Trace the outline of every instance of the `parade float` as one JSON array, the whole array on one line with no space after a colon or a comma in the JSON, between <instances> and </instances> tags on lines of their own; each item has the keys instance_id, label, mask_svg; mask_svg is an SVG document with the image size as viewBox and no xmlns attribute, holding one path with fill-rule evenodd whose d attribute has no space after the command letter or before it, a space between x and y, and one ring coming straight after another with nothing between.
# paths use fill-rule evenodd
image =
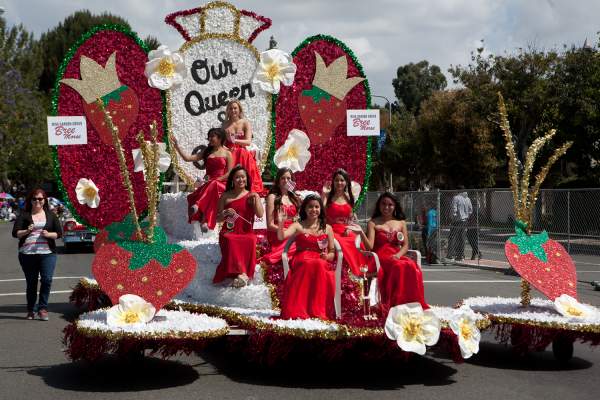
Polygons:
<instances>
[{"instance_id":1,"label":"parade float","mask_svg":"<svg viewBox=\"0 0 600 400\"><path fill-rule=\"evenodd\" d=\"M201 234L187 220L187 192L159 195L163 174L170 165L190 191L204 176L203 164L184 162L172 147L173 139L189 154L195 154L207 146L205 131L224 122L226 105L233 99L241 102L246 118L253 123L253 144L258 168L264 173L285 166L293 169L298 187L315 192L342 165L354 179L358 204L367 192L371 167L371 138L348 136L346 120L347 110L369 110L371 102L368 80L357 57L343 42L329 35L315 35L304 40L290 54L275 48L260 53L252 44L257 35L272 25L269 19L224 2L212 2L200 7L171 14L164 20L181 34L184 42L176 52L163 46L151 51L130 31L120 26L96 26L72 47L60 67L53 99L53 114L59 116L85 115L87 122L87 145L54 147L55 170L68 207L79 220L97 231L92 279L84 278L74 289L70 300L89 310L65 328L65 349L69 358L93 360L111 352L122 355L148 350L166 357L198 350L215 339L227 341L227 350L244 353L249 360L272 365L292 355L309 352L330 361L349 355L370 359L391 358L405 360L414 353L423 355L431 345L443 348L457 362L478 352L480 331L496 325L502 339L519 336L520 347L532 348L543 335L545 342L557 339L544 331L545 324L570 333L564 337L598 341L600 325L597 309L577 303L554 309L551 302L534 300L531 304L514 304L513 299L472 298L464 300L459 308L433 306L424 311L418 303L400 304L383 316L374 305L367 276L353 276L342 266L343 256L338 248L336 266L336 320L281 320L279 307L285 270L284 266L257 265L253 280L241 288L211 283L221 256L216 232ZM540 274L527 275L535 257L541 259L540 248L562 254L546 254L552 267L569 258L550 241L532 236L525 223L507 249L507 256L519 258L523 279L542 279ZM591 313L576 323L554 311L578 307ZM264 224L254 221L259 253L265 251ZM550 299L577 294L560 286ZM536 198L525 193L527 208Z\"/></svg>"}]
</instances>

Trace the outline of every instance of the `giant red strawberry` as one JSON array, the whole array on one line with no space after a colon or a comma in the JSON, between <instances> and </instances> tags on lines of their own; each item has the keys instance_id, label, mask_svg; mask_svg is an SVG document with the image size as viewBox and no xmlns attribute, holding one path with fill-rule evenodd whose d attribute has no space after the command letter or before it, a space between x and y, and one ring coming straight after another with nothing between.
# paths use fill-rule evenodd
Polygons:
<instances>
[{"instance_id":1,"label":"giant red strawberry","mask_svg":"<svg viewBox=\"0 0 600 400\"><path fill-rule=\"evenodd\" d=\"M97 251L92 264L92 271L100 287L110 298L113 304L117 304L120 296L127 294L136 294L154 305L157 310L161 308L189 284L194 277L196 269L196 261L190 252L177 245L167 243L166 236L163 230L157 227L154 232L154 243L126 239L102 245Z\"/></svg>"},{"instance_id":2,"label":"giant red strawberry","mask_svg":"<svg viewBox=\"0 0 600 400\"><path fill-rule=\"evenodd\" d=\"M87 118L91 123L103 142L109 145L113 145L112 134L105 121L104 114L96 103L99 98L113 120L113 124L119 128L119 135L122 141L127 135L130 127L136 120L139 109L139 103L136 93L130 88L120 82L116 69L116 51L109 58L104 68L95 61L82 55L80 59L80 71L81 79L62 79L61 82L70 86L80 94L84 101L84 110Z\"/></svg>"},{"instance_id":3,"label":"giant red strawberry","mask_svg":"<svg viewBox=\"0 0 600 400\"><path fill-rule=\"evenodd\" d=\"M356 85L365 79L361 77L355 77L347 78L348 70L346 55L337 58L328 67L319 53L315 51L315 73L311 88L303 91L298 99L299 114L305 126L306 132L310 139L312 145L321 144L329 140L334 133L336 128L344 121L347 108L345 98L348 92Z\"/></svg>"},{"instance_id":4,"label":"giant red strawberry","mask_svg":"<svg viewBox=\"0 0 600 400\"><path fill-rule=\"evenodd\" d=\"M577 299L577 280L575 267L570 256L561 244L549 238L546 230L539 234L527 235L526 230L526 225L518 220L516 224L516 235L508 239L505 244L505 254L511 266L518 272L520 276L553 301L563 293Z\"/></svg>"}]
</instances>

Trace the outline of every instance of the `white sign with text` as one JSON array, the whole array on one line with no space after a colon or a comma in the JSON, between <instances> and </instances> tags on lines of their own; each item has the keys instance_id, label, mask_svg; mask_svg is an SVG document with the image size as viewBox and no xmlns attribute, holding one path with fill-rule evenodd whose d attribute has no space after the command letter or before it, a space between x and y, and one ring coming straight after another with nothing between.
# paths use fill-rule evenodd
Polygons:
<instances>
[{"instance_id":1,"label":"white sign with text","mask_svg":"<svg viewBox=\"0 0 600 400\"><path fill-rule=\"evenodd\" d=\"M87 128L85 116L47 116L48 138L49 145L74 145L87 144Z\"/></svg>"},{"instance_id":2,"label":"white sign with text","mask_svg":"<svg viewBox=\"0 0 600 400\"><path fill-rule=\"evenodd\" d=\"M267 229L266 218L266 212L265 212L262 218L257 218L259 217L255 216L253 225L253 229L256 230L260 230ZM266 210L266 202L265 198L261 198L262 206L263 206L263 210Z\"/></svg>"},{"instance_id":3,"label":"white sign with text","mask_svg":"<svg viewBox=\"0 0 600 400\"><path fill-rule=\"evenodd\" d=\"M380 136L380 112L376 109L371 110L347 110L347 136Z\"/></svg>"}]
</instances>

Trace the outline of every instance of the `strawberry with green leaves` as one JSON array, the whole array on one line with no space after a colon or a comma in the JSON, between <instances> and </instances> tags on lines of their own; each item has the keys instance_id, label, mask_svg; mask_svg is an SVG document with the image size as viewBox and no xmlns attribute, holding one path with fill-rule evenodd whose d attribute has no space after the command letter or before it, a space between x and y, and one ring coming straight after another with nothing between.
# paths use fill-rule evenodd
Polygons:
<instances>
[{"instance_id":1,"label":"strawberry with green leaves","mask_svg":"<svg viewBox=\"0 0 600 400\"><path fill-rule=\"evenodd\" d=\"M106 228L106 238L104 244L98 248L92 264L92 271L101 288L110 298L113 304L117 304L119 297L125 294L136 294L154 305L158 310L171 300L175 295L185 288L194 277L197 263L191 253L180 246L175 244L169 244L164 230L158 227L154 228L153 242L149 243L144 241L134 240L130 237L135 235L135 229L130 216L120 223L113 223Z\"/></svg>"},{"instance_id":2,"label":"strawberry with green leaves","mask_svg":"<svg viewBox=\"0 0 600 400\"><path fill-rule=\"evenodd\" d=\"M310 89L303 90L298 100L299 113L311 142L311 144L316 145L324 143L332 137L336 129L345 119L347 107L345 98L348 92L356 85L365 79L361 77L347 77L348 71L346 55L337 58L328 67L319 53L315 51L315 74Z\"/></svg>"},{"instance_id":3,"label":"strawberry with green leaves","mask_svg":"<svg viewBox=\"0 0 600 400\"><path fill-rule=\"evenodd\" d=\"M577 278L574 264L570 256L561 244L549 238L548 234L545 230L539 234L527 234L526 224L518 220L515 225L516 235L509 238L505 244L505 254L510 264L520 275L524 279L545 295L552 300L564 293L577 299Z\"/></svg>"},{"instance_id":4,"label":"strawberry with green leaves","mask_svg":"<svg viewBox=\"0 0 600 400\"><path fill-rule=\"evenodd\" d=\"M103 68L97 62L85 56L80 57L80 71L81 79L62 79L61 82L71 87L81 95L84 101L84 109L86 116L104 143L113 146L113 141L111 132L105 121L104 114L96 103L99 98L111 117L114 124L118 129L121 141L127 135L130 127L136 120L139 109L138 97L132 89L120 82L116 69L116 52L113 52Z\"/></svg>"}]
</instances>

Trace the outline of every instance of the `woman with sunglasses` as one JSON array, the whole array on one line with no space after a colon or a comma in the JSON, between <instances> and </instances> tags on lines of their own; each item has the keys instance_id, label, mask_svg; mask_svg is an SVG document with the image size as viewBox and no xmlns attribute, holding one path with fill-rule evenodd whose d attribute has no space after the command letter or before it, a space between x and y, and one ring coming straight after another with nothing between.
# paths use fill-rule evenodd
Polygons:
<instances>
[{"instance_id":1,"label":"woman with sunglasses","mask_svg":"<svg viewBox=\"0 0 600 400\"><path fill-rule=\"evenodd\" d=\"M218 201L225 190L225 183L233 164L232 154L224 145L226 141L226 132L221 128L211 128L207 134L208 146L200 153L192 155L187 154L182 151L174 137L172 137L172 142L175 148L183 160L190 162L203 161L206 168L205 182L200 185L196 190L187 197L189 211L188 222L191 223L197 221L201 223L201 228L202 232L206 232L215 228Z\"/></svg>"},{"instance_id":2,"label":"woman with sunglasses","mask_svg":"<svg viewBox=\"0 0 600 400\"><path fill-rule=\"evenodd\" d=\"M257 238L253 231L254 215L262 218L264 214L262 203L257 193L251 191L252 184L247 172L240 164L231 170L227 181L226 190L219 201L217 218L219 222L224 222L219 234L219 245L221 250L222 258L216 270L212 283L219 283L229 279L233 279L232 286L239 288L246 286L254 276L256 261L256 248Z\"/></svg>"},{"instance_id":3,"label":"woman with sunglasses","mask_svg":"<svg viewBox=\"0 0 600 400\"><path fill-rule=\"evenodd\" d=\"M27 319L31 320L35 318L34 310L37 300L38 302L37 309L39 320L48 321L48 302L56 261L56 247L55 240L62 236L62 230L58 218L49 209L47 195L43 190L38 188L33 190L27 195L24 209L15 222L12 232L12 236L19 239L19 253L18 258L26 279ZM39 276L41 280L38 300L37 289Z\"/></svg>"}]
</instances>

